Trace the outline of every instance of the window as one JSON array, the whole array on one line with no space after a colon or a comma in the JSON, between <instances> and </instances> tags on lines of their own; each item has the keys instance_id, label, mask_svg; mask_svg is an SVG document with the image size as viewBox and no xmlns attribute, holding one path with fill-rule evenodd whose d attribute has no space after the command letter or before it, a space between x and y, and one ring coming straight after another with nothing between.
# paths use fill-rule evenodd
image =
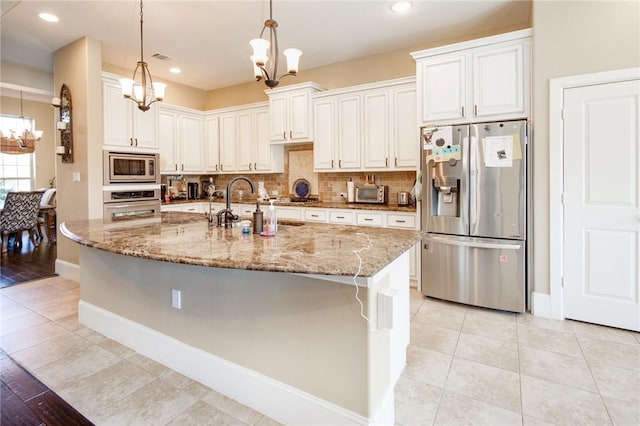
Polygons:
<instances>
[{"instance_id":1,"label":"window","mask_svg":"<svg viewBox=\"0 0 640 426\"><path fill-rule=\"evenodd\" d=\"M27 191L32 189L34 185L35 164L35 153L27 154L8 154L0 153L0 205L3 205L7 193L11 191ZM4 135L9 135L13 129L16 133L21 133L23 129L33 128L33 119L8 115L0 115L1 124L0 129Z\"/></svg>"}]
</instances>

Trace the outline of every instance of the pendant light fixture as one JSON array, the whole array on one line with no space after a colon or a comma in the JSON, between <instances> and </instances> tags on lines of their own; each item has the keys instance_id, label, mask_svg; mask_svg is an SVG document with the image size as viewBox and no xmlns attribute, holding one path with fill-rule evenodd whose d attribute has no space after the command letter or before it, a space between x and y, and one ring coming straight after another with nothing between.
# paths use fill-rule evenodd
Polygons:
<instances>
[{"instance_id":1,"label":"pendant light fixture","mask_svg":"<svg viewBox=\"0 0 640 426\"><path fill-rule=\"evenodd\" d=\"M43 135L43 131L35 130L32 129L33 124L31 124L31 129L24 129L22 133L18 134L15 130L10 130L10 136L5 136L0 130L1 147L0 151L4 153L16 154L27 153L32 153L35 151L35 147L34 143L39 140L40 140ZM20 90L20 115L19 119L24 124L27 120L23 113L23 94Z\"/></svg>"},{"instance_id":2,"label":"pendant light fixture","mask_svg":"<svg viewBox=\"0 0 640 426\"><path fill-rule=\"evenodd\" d=\"M153 82L147 63L144 61L143 50L143 0L140 1L140 61L138 61L132 79L119 79L121 85L124 97L132 100L137 103L139 109L143 111L149 110L152 103L163 100L166 84L158 82ZM137 76L139 70L140 72L140 81L137 81Z\"/></svg>"},{"instance_id":3,"label":"pendant light fixture","mask_svg":"<svg viewBox=\"0 0 640 426\"><path fill-rule=\"evenodd\" d=\"M302 50L291 48L284 50L283 53L287 60L287 72L278 78L277 76L279 64L279 50L277 38L277 31L278 23L272 17L272 0L269 0L269 19L265 21L264 25L259 38L251 40L250 43L253 49L253 54L250 58L253 64L256 81L259 81L264 78L266 85L271 88L278 86L280 78L291 75L296 76L298 69L299 58L302 54ZM268 39L262 38L268 28ZM271 71L268 70L268 63L271 67Z\"/></svg>"}]
</instances>

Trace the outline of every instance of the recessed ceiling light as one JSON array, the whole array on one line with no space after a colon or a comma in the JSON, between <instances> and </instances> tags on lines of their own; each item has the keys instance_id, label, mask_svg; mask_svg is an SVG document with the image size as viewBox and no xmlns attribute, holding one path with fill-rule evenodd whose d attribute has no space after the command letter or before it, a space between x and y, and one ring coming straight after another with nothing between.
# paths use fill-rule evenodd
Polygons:
<instances>
[{"instance_id":1,"label":"recessed ceiling light","mask_svg":"<svg viewBox=\"0 0 640 426\"><path fill-rule=\"evenodd\" d=\"M174 74L179 74L181 73L181 69L176 67L173 67L169 69L170 72Z\"/></svg>"},{"instance_id":2,"label":"recessed ceiling light","mask_svg":"<svg viewBox=\"0 0 640 426\"><path fill-rule=\"evenodd\" d=\"M404 13L408 11L412 8L412 4L410 1L402 0L400 1L396 1L390 6L390 10L395 13L400 14Z\"/></svg>"},{"instance_id":3,"label":"recessed ceiling light","mask_svg":"<svg viewBox=\"0 0 640 426\"><path fill-rule=\"evenodd\" d=\"M46 21L49 22L59 22L59 18L55 15L47 12L43 12L38 15L41 19Z\"/></svg>"}]
</instances>

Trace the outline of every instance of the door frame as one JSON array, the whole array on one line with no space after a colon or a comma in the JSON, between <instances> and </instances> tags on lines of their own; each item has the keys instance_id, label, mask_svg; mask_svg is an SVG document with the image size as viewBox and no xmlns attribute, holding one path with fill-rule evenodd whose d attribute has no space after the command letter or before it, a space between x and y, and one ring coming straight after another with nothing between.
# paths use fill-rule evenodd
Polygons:
<instances>
[{"instance_id":1,"label":"door frame","mask_svg":"<svg viewBox=\"0 0 640 426\"><path fill-rule=\"evenodd\" d=\"M568 89L587 86L636 80L640 79L640 67L630 68L550 79L549 88L549 240L549 277L550 293L548 301L548 306L544 306L544 297L536 298L534 306L535 314L557 319L564 319L562 278L564 274L564 262L563 255L564 243L563 202L562 197L564 190L563 180L564 172L563 162L564 158L564 125L562 116L564 105L564 91Z\"/></svg>"}]
</instances>

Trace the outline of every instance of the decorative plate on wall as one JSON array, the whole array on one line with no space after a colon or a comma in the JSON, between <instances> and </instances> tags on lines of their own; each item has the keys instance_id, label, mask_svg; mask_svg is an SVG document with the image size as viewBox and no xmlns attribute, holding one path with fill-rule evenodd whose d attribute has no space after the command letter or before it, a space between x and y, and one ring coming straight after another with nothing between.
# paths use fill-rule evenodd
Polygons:
<instances>
[{"instance_id":1,"label":"decorative plate on wall","mask_svg":"<svg viewBox=\"0 0 640 426\"><path fill-rule=\"evenodd\" d=\"M304 179L299 179L294 182L293 189L294 194L298 197L305 198L309 196L310 192L310 184L308 180Z\"/></svg>"}]
</instances>

